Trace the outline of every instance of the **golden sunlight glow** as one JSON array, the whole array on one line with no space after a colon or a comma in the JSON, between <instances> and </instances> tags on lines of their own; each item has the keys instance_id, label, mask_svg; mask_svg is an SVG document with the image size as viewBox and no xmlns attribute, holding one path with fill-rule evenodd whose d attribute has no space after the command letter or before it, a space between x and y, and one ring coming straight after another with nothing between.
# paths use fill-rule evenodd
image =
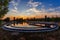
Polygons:
<instances>
[{"instance_id":1,"label":"golden sunlight glow","mask_svg":"<svg viewBox=\"0 0 60 40\"><path fill-rule=\"evenodd\" d=\"M28 19L35 18L44 18L46 14L48 17L55 17L57 16L53 14L55 13L43 14L42 13L38 15L31 15L27 16L25 15L15 16L13 15L5 16L1 19L6 19L4 18L9 17L11 21L12 19L13 21L13 17L17 18L21 18L25 19L30 18Z\"/></svg>"}]
</instances>

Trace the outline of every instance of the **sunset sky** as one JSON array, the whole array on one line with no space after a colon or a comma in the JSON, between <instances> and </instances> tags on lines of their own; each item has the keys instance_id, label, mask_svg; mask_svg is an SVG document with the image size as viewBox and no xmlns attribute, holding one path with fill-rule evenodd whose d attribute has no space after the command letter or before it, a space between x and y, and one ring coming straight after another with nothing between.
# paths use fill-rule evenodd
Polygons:
<instances>
[{"instance_id":1,"label":"sunset sky","mask_svg":"<svg viewBox=\"0 0 60 40\"><path fill-rule=\"evenodd\" d=\"M43 15L51 16L49 17L53 16L57 16L56 15L60 16L60 0L11 0L13 1L9 2L9 7L8 5L9 9L9 12L3 17L9 17L13 16L17 17L15 16L24 18L29 17L34 17L39 18L40 16L40 18L45 16Z\"/></svg>"}]
</instances>

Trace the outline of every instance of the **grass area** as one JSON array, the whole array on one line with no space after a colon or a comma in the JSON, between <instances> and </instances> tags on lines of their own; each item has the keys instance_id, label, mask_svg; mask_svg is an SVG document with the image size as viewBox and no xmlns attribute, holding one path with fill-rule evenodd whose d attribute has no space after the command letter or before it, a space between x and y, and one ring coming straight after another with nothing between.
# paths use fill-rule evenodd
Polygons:
<instances>
[{"instance_id":1,"label":"grass area","mask_svg":"<svg viewBox=\"0 0 60 40\"><path fill-rule=\"evenodd\" d=\"M41 33L42 32L34 33L20 33L17 35L12 35L13 32L6 31L1 28L0 29L0 40L60 40L60 28L57 30L50 32L43 32Z\"/></svg>"}]
</instances>

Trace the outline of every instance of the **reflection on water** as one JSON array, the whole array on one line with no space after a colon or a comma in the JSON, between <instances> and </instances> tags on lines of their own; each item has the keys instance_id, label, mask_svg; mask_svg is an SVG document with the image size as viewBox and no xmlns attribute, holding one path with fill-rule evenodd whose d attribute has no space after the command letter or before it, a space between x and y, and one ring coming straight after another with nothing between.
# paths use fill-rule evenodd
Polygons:
<instances>
[{"instance_id":1,"label":"reflection on water","mask_svg":"<svg viewBox=\"0 0 60 40\"><path fill-rule=\"evenodd\" d=\"M28 26L29 24L25 22L21 22L23 23L13 23L12 26Z\"/></svg>"},{"instance_id":2,"label":"reflection on water","mask_svg":"<svg viewBox=\"0 0 60 40\"><path fill-rule=\"evenodd\" d=\"M42 27L46 28L44 27L50 28L52 28L56 25L52 25L44 24L40 24L38 23L34 24L34 22L14 22L11 24L7 26L16 27L35 27L44 28Z\"/></svg>"},{"instance_id":3,"label":"reflection on water","mask_svg":"<svg viewBox=\"0 0 60 40\"><path fill-rule=\"evenodd\" d=\"M15 22L10 25L10 26L17 27L38 27L33 25L29 25L29 23L25 22L21 22L19 23Z\"/></svg>"}]
</instances>

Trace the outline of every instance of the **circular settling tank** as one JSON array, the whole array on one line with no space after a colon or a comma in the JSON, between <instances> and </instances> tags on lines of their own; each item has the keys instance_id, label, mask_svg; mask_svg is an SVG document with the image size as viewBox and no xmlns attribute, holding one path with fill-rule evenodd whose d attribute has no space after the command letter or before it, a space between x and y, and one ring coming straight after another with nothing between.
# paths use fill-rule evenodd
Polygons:
<instances>
[{"instance_id":1,"label":"circular settling tank","mask_svg":"<svg viewBox=\"0 0 60 40\"><path fill-rule=\"evenodd\" d=\"M22 23L8 23L2 26L4 27L1 27L5 30L9 31L22 32L41 32L52 31L58 29L58 25L56 23L44 22L38 22L40 23L34 22L36 23L32 22L24 22Z\"/></svg>"}]
</instances>

